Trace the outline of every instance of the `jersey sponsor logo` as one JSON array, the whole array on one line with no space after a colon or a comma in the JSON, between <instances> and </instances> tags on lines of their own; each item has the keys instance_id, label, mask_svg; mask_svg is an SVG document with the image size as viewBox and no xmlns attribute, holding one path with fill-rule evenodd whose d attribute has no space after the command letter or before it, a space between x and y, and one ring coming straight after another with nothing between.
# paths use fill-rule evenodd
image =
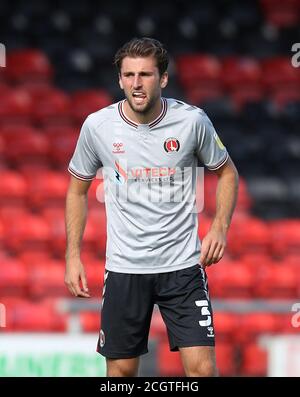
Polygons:
<instances>
[{"instance_id":1,"label":"jersey sponsor logo","mask_svg":"<svg viewBox=\"0 0 300 397\"><path fill-rule=\"evenodd\" d=\"M127 172L123 169L119 163L120 162L115 161L116 168L115 173L117 183L122 184L123 184L128 181L128 176Z\"/></svg>"},{"instance_id":2,"label":"jersey sponsor logo","mask_svg":"<svg viewBox=\"0 0 300 397\"><path fill-rule=\"evenodd\" d=\"M103 348L105 344L105 335L103 330L101 328L99 336L99 343L101 348Z\"/></svg>"},{"instance_id":3,"label":"jersey sponsor logo","mask_svg":"<svg viewBox=\"0 0 300 397\"><path fill-rule=\"evenodd\" d=\"M157 178L172 178L173 175L176 174L176 168L164 167L142 167L132 168L127 171L122 167L118 161L115 161L116 168L115 173L116 180L118 184L123 184L128 181L128 179L135 181L148 181Z\"/></svg>"},{"instance_id":4,"label":"jersey sponsor logo","mask_svg":"<svg viewBox=\"0 0 300 397\"><path fill-rule=\"evenodd\" d=\"M113 145L112 153L117 154L121 154L125 153L124 146L125 145L121 142L114 142Z\"/></svg>"},{"instance_id":5,"label":"jersey sponsor logo","mask_svg":"<svg viewBox=\"0 0 300 397\"><path fill-rule=\"evenodd\" d=\"M164 150L168 153L173 153L178 152L180 148L180 144L178 139L173 137L169 137L171 138L166 139L164 143Z\"/></svg>"}]
</instances>

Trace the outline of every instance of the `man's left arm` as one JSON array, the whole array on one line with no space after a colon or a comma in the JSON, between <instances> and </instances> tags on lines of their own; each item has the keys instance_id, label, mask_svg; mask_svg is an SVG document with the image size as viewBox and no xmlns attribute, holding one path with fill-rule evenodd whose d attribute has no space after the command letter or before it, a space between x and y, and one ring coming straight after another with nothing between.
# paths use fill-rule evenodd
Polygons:
<instances>
[{"instance_id":1,"label":"man's left arm","mask_svg":"<svg viewBox=\"0 0 300 397\"><path fill-rule=\"evenodd\" d=\"M226 244L226 239L232 216L237 201L238 187L238 172L231 158L229 157L225 164L214 172L218 177L218 182L216 194L216 213L211 225L210 229L202 241L200 262L204 268L220 261L223 256Z\"/></svg>"}]
</instances>

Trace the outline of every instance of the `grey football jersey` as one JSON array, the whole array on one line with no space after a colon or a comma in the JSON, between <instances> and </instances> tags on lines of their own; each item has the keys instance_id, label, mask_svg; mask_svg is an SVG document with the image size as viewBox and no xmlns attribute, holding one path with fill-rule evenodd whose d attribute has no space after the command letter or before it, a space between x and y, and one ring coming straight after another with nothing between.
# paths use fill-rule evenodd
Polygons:
<instances>
[{"instance_id":1,"label":"grey football jersey","mask_svg":"<svg viewBox=\"0 0 300 397\"><path fill-rule=\"evenodd\" d=\"M195 210L196 169L199 163L211 170L216 170L228 160L227 150L222 144L211 122L203 110L180 101L162 98L162 110L158 118L149 124L137 124L125 116L123 109L124 100L89 115L83 124L75 151L69 165L69 170L72 175L83 180L92 180L96 175L98 169L102 167L105 191L105 202L107 217L106 269L117 272L128 273L156 273L174 271L193 266L199 262L201 245L198 236L198 216Z\"/></svg>"}]
</instances>

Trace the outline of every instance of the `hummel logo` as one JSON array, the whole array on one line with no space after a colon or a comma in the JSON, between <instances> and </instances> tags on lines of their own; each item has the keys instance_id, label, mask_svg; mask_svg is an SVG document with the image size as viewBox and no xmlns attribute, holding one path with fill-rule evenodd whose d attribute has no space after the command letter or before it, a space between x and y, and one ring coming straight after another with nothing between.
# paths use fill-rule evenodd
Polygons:
<instances>
[{"instance_id":1,"label":"hummel logo","mask_svg":"<svg viewBox=\"0 0 300 397\"><path fill-rule=\"evenodd\" d=\"M119 154L125 153L124 146L125 145L121 142L116 142L114 143L113 144L113 148L112 153Z\"/></svg>"},{"instance_id":2,"label":"hummel logo","mask_svg":"<svg viewBox=\"0 0 300 397\"><path fill-rule=\"evenodd\" d=\"M209 333L209 334L206 335L209 337L214 337L214 330L212 326L208 326L210 327L207 327L207 329Z\"/></svg>"}]
</instances>

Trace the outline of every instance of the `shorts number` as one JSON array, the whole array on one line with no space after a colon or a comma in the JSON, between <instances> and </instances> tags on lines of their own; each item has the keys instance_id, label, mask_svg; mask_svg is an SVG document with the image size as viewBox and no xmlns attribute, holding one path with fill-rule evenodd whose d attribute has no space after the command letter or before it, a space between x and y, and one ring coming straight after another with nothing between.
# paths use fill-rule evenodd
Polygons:
<instances>
[{"instance_id":1,"label":"shorts number","mask_svg":"<svg viewBox=\"0 0 300 397\"><path fill-rule=\"evenodd\" d=\"M197 307L201 307L201 315L203 316L207 316L207 319L205 320L199 321L199 325L203 327L207 327L211 325L212 320L211 319L211 314L208 307L208 301L206 300L197 300L199 301L195 301L195 303Z\"/></svg>"}]
</instances>

